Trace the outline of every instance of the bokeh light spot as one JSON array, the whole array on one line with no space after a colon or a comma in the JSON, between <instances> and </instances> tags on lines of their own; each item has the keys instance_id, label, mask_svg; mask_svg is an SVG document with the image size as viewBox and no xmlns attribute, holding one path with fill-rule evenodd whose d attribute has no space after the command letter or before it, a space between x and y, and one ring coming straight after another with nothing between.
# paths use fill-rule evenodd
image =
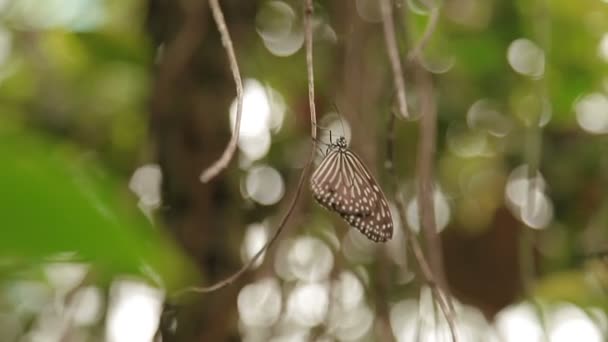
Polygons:
<instances>
[{"instance_id":1,"label":"bokeh light spot","mask_svg":"<svg viewBox=\"0 0 608 342\"><path fill-rule=\"evenodd\" d=\"M237 303L240 318L246 325L255 326L270 326L276 322L281 311L282 296L280 287L276 278L267 278L259 280L255 283L243 287L239 293Z\"/></svg>"},{"instance_id":2,"label":"bokeh light spot","mask_svg":"<svg viewBox=\"0 0 608 342\"><path fill-rule=\"evenodd\" d=\"M303 326L312 327L320 324L324 321L327 314L329 300L328 295L328 287L326 284L316 283L310 283L306 284L298 284L292 291L288 300L288 310L287 310L289 317L298 323Z\"/></svg>"},{"instance_id":3,"label":"bokeh light spot","mask_svg":"<svg viewBox=\"0 0 608 342\"><path fill-rule=\"evenodd\" d=\"M129 184L129 188L137 195L142 206L151 209L158 208L161 204L161 192L162 172L158 164L148 164L137 168L131 177Z\"/></svg>"},{"instance_id":4,"label":"bokeh light spot","mask_svg":"<svg viewBox=\"0 0 608 342\"><path fill-rule=\"evenodd\" d=\"M362 302L364 293L363 285L354 273L348 271L342 271L337 281L335 281L333 291L334 301L347 311L357 306Z\"/></svg>"},{"instance_id":5,"label":"bokeh light spot","mask_svg":"<svg viewBox=\"0 0 608 342\"><path fill-rule=\"evenodd\" d=\"M598 53L600 57L601 58L606 62L608 62L608 33L605 33L600 40L598 47Z\"/></svg>"},{"instance_id":6,"label":"bokeh light spot","mask_svg":"<svg viewBox=\"0 0 608 342\"><path fill-rule=\"evenodd\" d=\"M451 213L449 204L445 195L439 189L435 189L433 196L435 216L435 220L438 232L440 232L449 224ZM417 233L420 232L420 228L419 209L417 196L415 196L408 203L406 211L406 216L407 222L413 231Z\"/></svg>"},{"instance_id":7,"label":"bokeh light spot","mask_svg":"<svg viewBox=\"0 0 608 342\"><path fill-rule=\"evenodd\" d=\"M487 99L481 99L472 104L467 113L467 124L470 129L478 129L483 130L492 135L498 137L503 137L507 135L512 128L512 124L508 118L500 113L496 105Z\"/></svg>"},{"instance_id":8,"label":"bokeh light spot","mask_svg":"<svg viewBox=\"0 0 608 342\"><path fill-rule=\"evenodd\" d=\"M507 181L505 193L506 200L509 208L516 217L520 219L527 225L532 228L539 229L547 227L553 218L553 206L551 201L544 191L545 186L545 182L539 171L533 179L528 178L528 165L522 165L512 171Z\"/></svg>"},{"instance_id":9,"label":"bokeh light spot","mask_svg":"<svg viewBox=\"0 0 608 342\"><path fill-rule=\"evenodd\" d=\"M471 130L464 126L453 124L449 126L446 134L448 146L453 153L461 157L468 158L487 155L490 154L487 140L486 133L480 130Z\"/></svg>"},{"instance_id":10,"label":"bokeh light spot","mask_svg":"<svg viewBox=\"0 0 608 342\"><path fill-rule=\"evenodd\" d=\"M545 65L545 58L543 50L533 42L527 39L521 38L513 41L510 45L507 52L507 58L509 63L514 70L519 73L534 78L538 78L543 77Z\"/></svg>"},{"instance_id":11,"label":"bokeh light spot","mask_svg":"<svg viewBox=\"0 0 608 342\"><path fill-rule=\"evenodd\" d=\"M260 159L264 157L269 152L271 144L271 135L269 131L265 130L254 136L243 136L239 138L238 145L240 151L246 156L249 161L255 161Z\"/></svg>"},{"instance_id":12,"label":"bokeh light spot","mask_svg":"<svg viewBox=\"0 0 608 342\"><path fill-rule=\"evenodd\" d=\"M498 333L504 342L538 341L542 341L543 331L533 306L526 303L521 304L509 306L498 313L495 319L495 324Z\"/></svg>"},{"instance_id":13,"label":"bokeh light spot","mask_svg":"<svg viewBox=\"0 0 608 342\"><path fill-rule=\"evenodd\" d=\"M242 258L243 262L247 262L253 258L261 249L266 243L268 239L268 234L267 227L265 224L255 223L257 224L252 224L247 227L241 251ZM256 261L253 266L257 267L261 264L264 259L265 251Z\"/></svg>"},{"instance_id":14,"label":"bokeh light spot","mask_svg":"<svg viewBox=\"0 0 608 342\"><path fill-rule=\"evenodd\" d=\"M303 46L304 36L301 20L296 15L296 13L290 5L282 1L269 1L262 5L256 17L256 30L262 39L265 46L273 55L284 57L289 56L297 52Z\"/></svg>"},{"instance_id":15,"label":"bokeh light spot","mask_svg":"<svg viewBox=\"0 0 608 342\"><path fill-rule=\"evenodd\" d=\"M308 282L326 280L333 266L334 260L332 252L326 244L317 238L309 237L299 237L294 243L288 255L288 260L291 271L298 279Z\"/></svg>"},{"instance_id":16,"label":"bokeh light spot","mask_svg":"<svg viewBox=\"0 0 608 342\"><path fill-rule=\"evenodd\" d=\"M270 104L264 87L256 79L247 79L244 81L243 96L243 104L241 116L240 136L246 136L250 137L259 135L269 129L270 115ZM236 111L237 103L235 98L230 107L230 117L231 127L234 127L236 116Z\"/></svg>"},{"instance_id":17,"label":"bokeh light spot","mask_svg":"<svg viewBox=\"0 0 608 342\"><path fill-rule=\"evenodd\" d=\"M549 334L551 342L567 342L574 341L597 342L604 341L602 333L597 324L585 313L580 309L573 305L569 304L560 305L560 306L550 314L550 328Z\"/></svg>"},{"instance_id":18,"label":"bokeh light spot","mask_svg":"<svg viewBox=\"0 0 608 342\"><path fill-rule=\"evenodd\" d=\"M284 182L279 172L274 168L267 166L257 166L250 169L246 177L245 183L247 194L255 201L263 205L272 205L278 202L282 197L284 193Z\"/></svg>"},{"instance_id":19,"label":"bokeh light spot","mask_svg":"<svg viewBox=\"0 0 608 342\"><path fill-rule=\"evenodd\" d=\"M575 104L576 117L579 125L582 129L590 133L597 134L601 134L608 133L608 98L604 95L600 93L591 93L580 98Z\"/></svg>"},{"instance_id":20,"label":"bokeh light spot","mask_svg":"<svg viewBox=\"0 0 608 342\"><path fill-rule=\"evenodd\" d=\"M100 289L93 286L89 286L81 289L75 294L73 299L74 305L74 322L79 325L91 325L97 322L101 317L103 305L103 297Z\"/></svg>"},{"instance_id":21,"label":"bokeh light spot","mask_svg":"<svg viewBox=\"0 0 608 342\"><path fill-rule=\"evenodd\" d=\"M142 283L128 280L120 280L113 283L111 289L111 293L106 330L109 342L147 342L151 341L157 329L160 317L164 295L160 290L150 287Z\"/></svg>"}]
</instances>

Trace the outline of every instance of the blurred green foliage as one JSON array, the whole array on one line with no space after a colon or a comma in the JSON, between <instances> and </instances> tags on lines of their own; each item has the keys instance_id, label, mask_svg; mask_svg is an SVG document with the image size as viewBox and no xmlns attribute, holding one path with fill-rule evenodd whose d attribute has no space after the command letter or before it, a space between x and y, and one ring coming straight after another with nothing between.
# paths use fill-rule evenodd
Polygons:
<instances>
[{"instance_id":1,"label":"blurred green foliage","mask_svg":"<svg viewBox=\"0 0 608 342\"><path fill-rule=\"evenodd\" d=\"M459 261L451 271L457 293L494 313L504 302L476 298L479 282L505 287L508 301L528 298L608 308L606 264L588 258L587 253L608 248L608 135L588 132L580 127L575 112L576 102L588 93L608 93L608 61L600 55L600 42L608 36L608 2L597 0L514 1L488 0L442 0L441 17L424 53L426 62L437 70L433 77L437 89L438 121L436 177L448 198L451 216L443 238L454 253L445 259ZM160 222L152 223L136 205L137 199L126 187L135 168L157 157L154 148L165 148L178 161L165 176L192 175L201 144L218 157L229 129L220 125L209 128L209 122L221 122L217 103L230 101L234 95L230 75L197 63L226 60L220 43L205 45L217 36L211 23L192 73L192 102L213 108L213 113L195 107L188 119L174 115L179 144L172 145L149 136L150 102L155 62L163 50L150 42L150 35L167 23L146 23L145 15L155 1L88 0L78 7L60 6L58 1L0 0L0 283L25 278L24 269L40 269L50 262L70 260L91 265L97 280L106 284L119 275L137 275L171 291L193 282L199 273ZM369 156L384 148L386 117L393 90L379 22L366 21L352 4L348 12L340 2L318 1L316 5L315 76L320 119L337 97L353 110L345 115L360 133L378 132L376 138L354 136L354 145L371 146ZM262 162L277 168L286 179L293 177L300 150L293 141L305 141L308 124L305 63L302 49L287 57L272 54L262 42L259 25L266 17L254 19L257 9L225 1L229 29L233 32L243 78L254 78L273 87L285 100L288 112L283 129L274 136L271 149ZM194 188L188 179L164 179L179 184L192 193L172 193L177 204L191 200L209 211L198 214L195 204L178 213L194 228L180 236L194 249L204 242L207 249L196 254L216 277L240 261L242 227L252 222L267 222L280 206L260 206L243 196L243 170L249 167L239 156L219 182ZM543 230L531 230L506 207L505 189L511 170L528 162L536 163L546 182L553 210L551 221ZM396 1L399 44L404 56L425 29L430 15L418 1ZM511 43L519 37L531 40L543 51L542 77L532 77L514 71L506 55ZM404 184L411 185L415 177L417 122L399 123L397 138L397 168ZM500 115L504 136L485 127L470 127L466 115L479 99L489 100ZM292 220L304 224L296 231L316 235L331 234L319 210L309 219ZM409 284L390 284L386 298L400 298ZM514 286L499 283L503 272L499 258L506 259ZM231 88L198 79L204 75L225 76ZM299 2L291 1L295 26L302 24ZM405 79L415 108L416 89L410 72ZM167 22L183 20L181 16L167 12ZM198 129L220 133L200 137ZM370 79L352 78L355 70ZM540 128L536 123L545 113L547 119ZM366 272L370 263L353 266ZM523 257L509 251L524 248ZM384 157L378 152L378 166Z\"/></svg>"},{"instance_id":2,"label":"blurred green foliage","mask_svg":"<svg viewBox=\"0 0 608 342\"><path fill-rule=\"evenodd\" d=\"M68 143L55 141L49 137L26 130L19 124L4 118L0 120L0 166L0 185L4 195L0 197L2 228L0 232L0 267L14 263L25 266L57 260L71 260L95 264L96 279L111 279L114 275L127 274L150 276L146 272L156 273L156 277L148 280L162 280L162 285L173 290L184 281L192 268L166 234L150 223L134 204L136 200L134 195L128 193L115 174L103 167L94 153L83 151Z\"/></svg>"},{"instance_id":3,"label":"blurred green foliage","mask_svg":"<svg viewBox=\"0 0 608 342\"><path fill-rule=\"evenodd\" d=\"M4 60L0 64L0 170L0 226L0 270L18 271L19 267L34 267L56 260L85 262L92 265L97 280L108 280L117 275L126 274L145 276L148 280L160 281L169 289L180 287L196 273L192 266L166 232L150 221L136 205L138 198L127 189L128 178L138 164L149 158L145 146L147 131L146 101L151 78L148 71L152 55L143 27L144 14L141 2L89 1L67 10L58 2L6 1L0 10L0 31L6 39ZM18 273L2 273L10 279Z\"/></svg>"}]
</instances>

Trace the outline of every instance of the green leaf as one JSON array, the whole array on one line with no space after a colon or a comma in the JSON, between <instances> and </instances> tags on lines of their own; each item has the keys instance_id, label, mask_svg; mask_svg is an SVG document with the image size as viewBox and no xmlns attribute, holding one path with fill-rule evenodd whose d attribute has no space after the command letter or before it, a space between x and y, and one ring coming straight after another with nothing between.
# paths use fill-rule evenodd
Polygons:
<instances>
[{"instance_id":1,"label":"green leaf","mask_svg":"<svg viewBox=\"0 0 608 342\"><path fill-rule=\"evenodd\" d=\"M168 288L173 288L183 283L187 274L195 274L192 266L165 234L152 224L134 205L137 199L127 191L126 186L110 174L96 161L93 153L87 153L70 146L28 132L16 124L0 119L0 233L0 265L9 265L14 262L44 262L59 254L69 255L74 259L91 263L96 271L107 276L122 274L152 274Z\"/></svg>"}]
</instances>

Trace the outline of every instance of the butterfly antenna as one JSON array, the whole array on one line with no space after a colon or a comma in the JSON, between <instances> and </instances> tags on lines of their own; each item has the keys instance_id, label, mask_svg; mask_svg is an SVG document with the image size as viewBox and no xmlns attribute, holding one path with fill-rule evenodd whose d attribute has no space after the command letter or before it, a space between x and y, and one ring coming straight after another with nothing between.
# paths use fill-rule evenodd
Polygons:
<instances>
[{"instance_id":1,"label":"butterfly antenna","mask_svg":"<svg viewBox=\"0 0 608 342\"><path fill-rule=\"evenodd\" d=\"M321 130L328 131L332 130L331 129L327 127L324 127L315 123L315 127L316 127Z\"/></svg>"},{"instance_id":2,"label":"butterfly antenna","mask_svg":"<svg viewBox=\"0 0 608 342\"><path fill-rule=\"evenodd\" d=\"M324 142L319 139L314 138L312 139L315 143L327 146L330 146L330 144Z\"/></svg>"},{"instance_id":3,"label":"butterfly antenna","mask_svg":"<svg viewBox=\"0 0 608 342\"><path fill-rule=\"evenodd\" d=\"M345 127L343 123L343 119L340 111L336 104L337 103L333 103L333 106L337 114L338 115L342 130L342 136L346 137L346 132Z\"/></svg>"}]
</instances>

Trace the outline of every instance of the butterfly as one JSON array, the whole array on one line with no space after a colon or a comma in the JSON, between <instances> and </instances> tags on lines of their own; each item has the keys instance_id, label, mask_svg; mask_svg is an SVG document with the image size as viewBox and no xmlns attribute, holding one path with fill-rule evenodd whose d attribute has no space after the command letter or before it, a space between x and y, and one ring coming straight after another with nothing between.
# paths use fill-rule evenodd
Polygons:
<instances>
[{"instance_id":1,"label":"butterfly","mask_svg":"<svg viewBox=\"0 0 608 342\"><path fill-rule=\"evenodd\" d=\"M339 137L335 143L331 142L328 146L325 156L311 177L311 187L314 199L324 208L337 213L351 226L357 229L373 242L385 242L392 238L393 230L393 222L387 199L369 170L358 156L349 149L345 137Z\"/></svg>"}]
</instances>

